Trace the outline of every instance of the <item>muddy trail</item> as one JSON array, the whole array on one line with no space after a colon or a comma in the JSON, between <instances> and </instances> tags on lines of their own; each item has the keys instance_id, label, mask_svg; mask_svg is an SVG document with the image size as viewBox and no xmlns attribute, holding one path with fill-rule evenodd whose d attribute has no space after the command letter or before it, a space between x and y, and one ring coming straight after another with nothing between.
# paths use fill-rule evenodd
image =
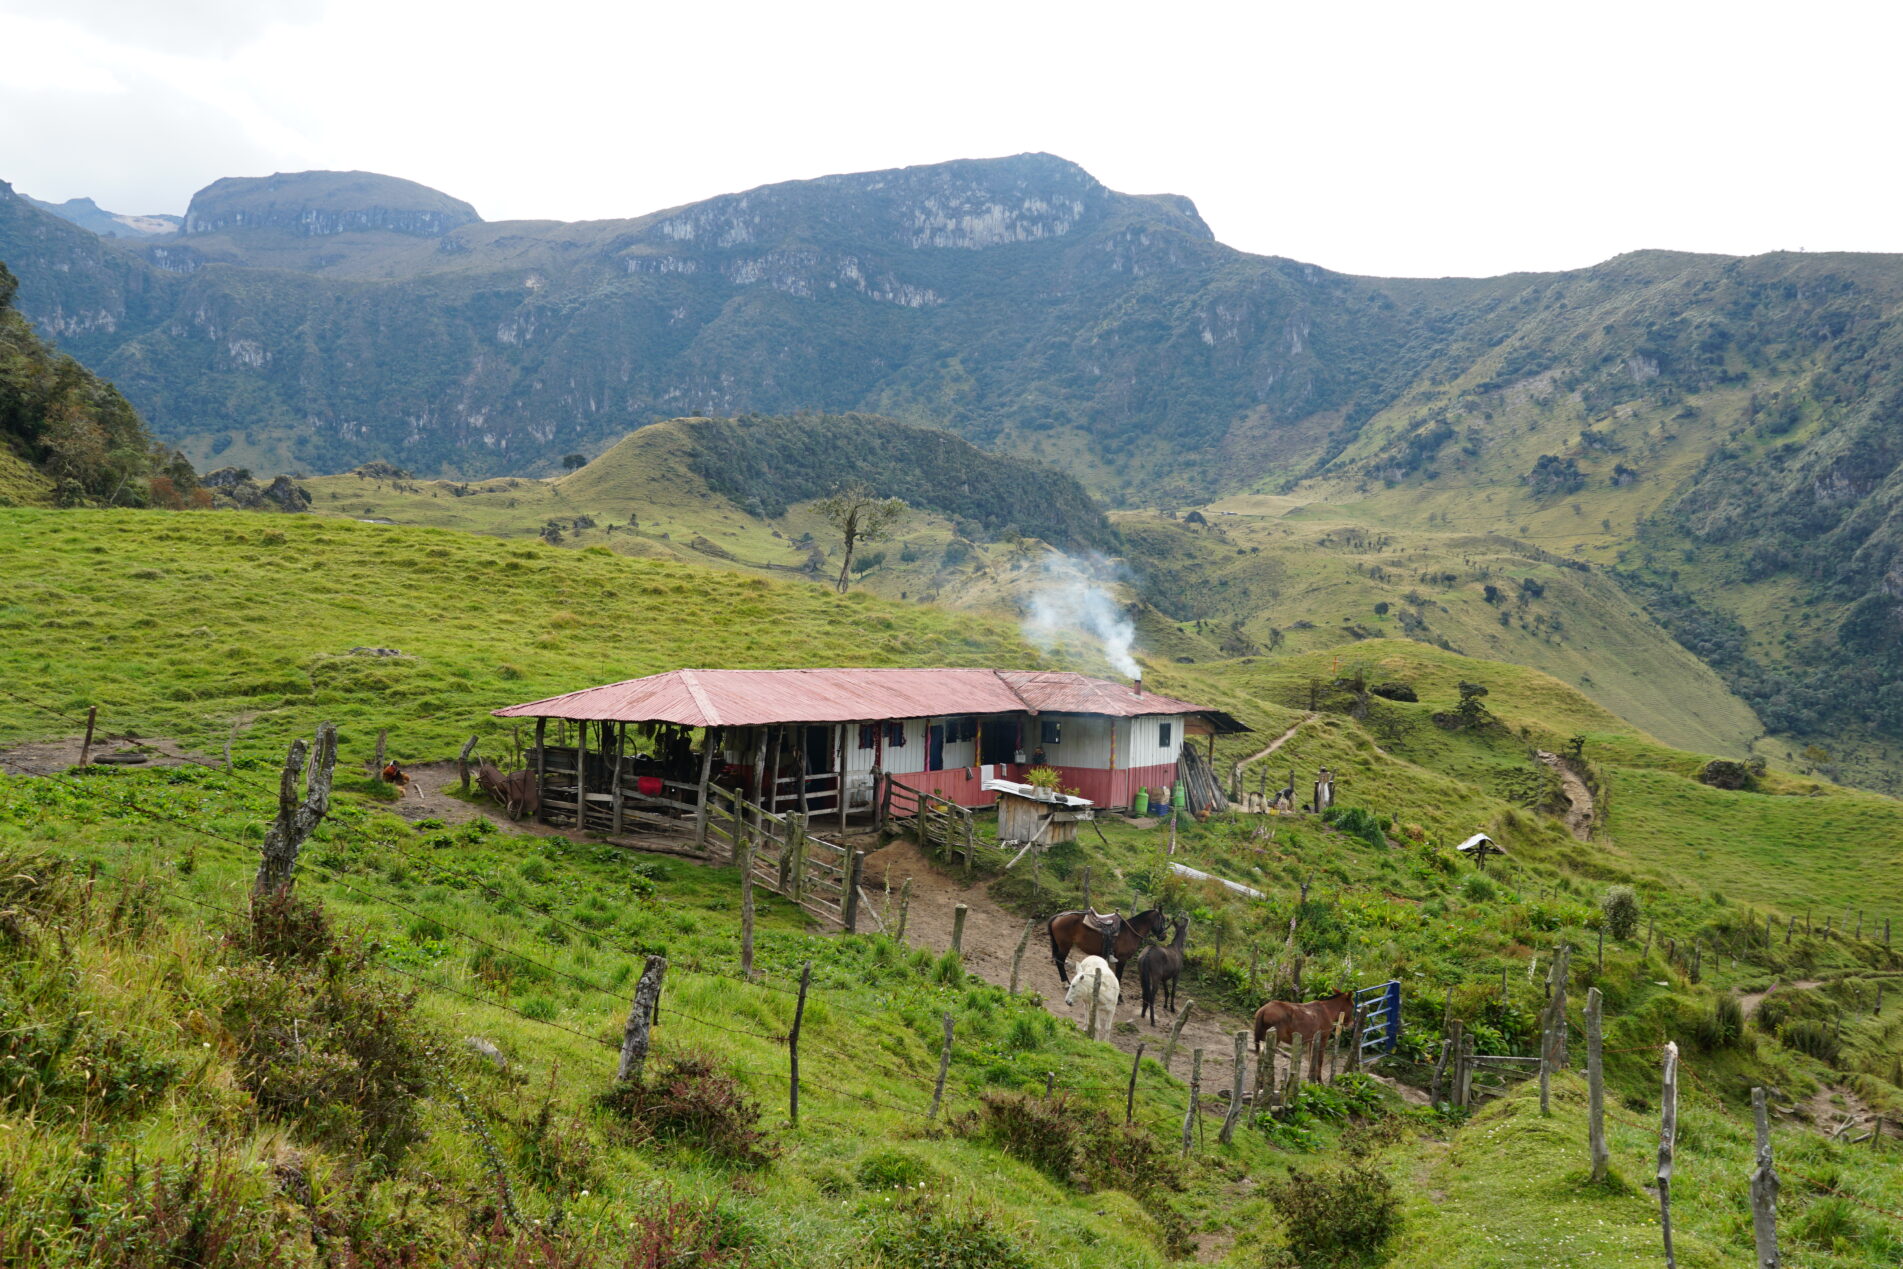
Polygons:
<instances>
[{"instance_id":1,"label":"muddy trail","mask_svg":"<svg viewBox=\"0 0 1903 1269\"><path fill-rule=\"evenodd\" d=\"M1596 813L1594 798L1586 785L1557 754L1546 751L1537 751L1538 760L1551 768L1559 775L1569 806L1565 819L1568 829L1577 840L1584 841L1589 839Z\"/></svg>"}]
</instances>

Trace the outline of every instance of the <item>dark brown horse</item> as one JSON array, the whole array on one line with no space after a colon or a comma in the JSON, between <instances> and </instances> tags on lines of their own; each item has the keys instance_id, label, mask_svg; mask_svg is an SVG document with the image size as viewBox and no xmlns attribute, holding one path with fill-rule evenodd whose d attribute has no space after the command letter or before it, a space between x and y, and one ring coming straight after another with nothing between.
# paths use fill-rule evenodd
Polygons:
<instances>
[{"instance_id":1,"label":"dark brown horse","mask_svg":"<svg viewBox=\"0 0 1903 1269\"><path fill-rule=\"evenodd\" d=\"M1166 1008L1174 1014L1177 982L1185 962L1184 950L1189 921L1185 915L1176 918L1174 939L1168 947L1153 945L1144 949L1138 964L1142 994L1140 1017L1148 1016L1153 1026L1157 1025L1155 1005L1159 991L1164 994Z\"/></svg>"},{"instance_id":2,"label":"dark brown horse","mask_svg":"<svg viewBox=\"0 0 1903 1269\"><path fill-rule=\"evenodd\" d=\"M1103 955L1104 936L1101 931L1086 924L1082 911L1064 911L1053 916L1047 923L1047 933L1060 981L1068 985L1070 980L1066 970L1067 957L1074 950L1086 955ZM1166 927L1166 918L1160 908L1136 914L1123 921L1118 931L1110 958L1113 969L1120 979L1125 963L1142 948L1146 941L1161 937Z\"/></svg>"},{"instance_id":3,"label":"dark brown horse","mask_svg":"<svg viewBox=\"0 0 1903 1269\"><path fill-rule=\"evenodd\" d=\"M1254 1023L1254 1050L1260 1052L1264 1038L1273 1030L1276 1043L1288 1042L1292 1036L1302 1035L1310 1047L1310 1081L1320 1083L1324 1041L1335 1033L1337 1027L1352 1025L1354 1014L1353 992L1345 991L1326 998L1306 1003L1269 1001L1256 1012Z\"/></svg>"}]
</instances>

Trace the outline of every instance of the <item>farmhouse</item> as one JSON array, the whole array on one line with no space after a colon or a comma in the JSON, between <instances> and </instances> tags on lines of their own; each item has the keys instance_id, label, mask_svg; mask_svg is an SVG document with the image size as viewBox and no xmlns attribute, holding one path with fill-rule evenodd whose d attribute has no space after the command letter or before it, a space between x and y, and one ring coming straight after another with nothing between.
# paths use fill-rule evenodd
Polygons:
<instances>
[{"instance_id":1,"label":"farmhouse","mask_svg":"<svg viewBox=\"0 0 1903 1269\"><path fill-rule=\"evenodd\" d=\"M1052 766L1065 786L1102 807L1127 807L1141 788L1156 793L1203 760L1192 741L1249 730L1230 715L1124 683L1065 672L978 669L828 668L772 670L681 669L498 709L498 717L536 719L530 762L541 785L543 811L571 821L584 806L587 825L618 833L630 822L703 814L710 784L739 792L770 810L846 815L876 807L892 783L967 807L991 805L997 797L987 780L1021 778L1030 767Z\"/></svg>"}]
</instances>

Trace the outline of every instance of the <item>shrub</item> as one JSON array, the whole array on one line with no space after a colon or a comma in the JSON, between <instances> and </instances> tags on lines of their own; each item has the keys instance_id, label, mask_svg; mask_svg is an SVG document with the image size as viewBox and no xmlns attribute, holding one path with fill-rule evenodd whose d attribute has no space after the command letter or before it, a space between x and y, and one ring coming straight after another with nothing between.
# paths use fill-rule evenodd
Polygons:
<instances>
[{"instance_id":1,"label":"shrub","mask_svg":"<svg viewBox=\"0 0 1903 1269\"><path fill-rule=\"evenodd\" d=\"M1012 1235L999 1227L994 1215L967 1202L960 1210L936 1195L921 1192L881 1213L869 1241L875 1262L893 1269L1032 1269L1033 1261Z\"/></svg>"},{"instance_id":2,"label":"shrub","mask_svg":"<svg viewBox=\"0 0 1903 1269\"><path fill-rule=\"evenodd\" d=\"M658 1140L692 1144L725 1162L745 1167L760 1167L770 1162L778 1150L758 1127L762 1114L759 1105L746 1097L733 1077L718 1070L710 1057L689 1053L672 1059L640 1082L624 1082L600 1096L599 1103L611 1114Z\"/></svg>"},{"instance_id":3,"label":"shrub","mask_svg":"<svg viewBox=\"0 0 1903 1269\"><path fill-rule=\"evenodd\" d=\"M1636 892L1628 885L1615 885L1608 888L1602 897L1600 905L1604 920L1604 927L1609 935L1616 940L1623 941L1631 939L1636 935L1641 914Z\"/></svg>"},{"instance_id":4,"label":"shrub","mask_svg":"<svg viewBox=\"0 0 1903 1269\"><path fill-rule=\"evenodd\" d=\"M894 1150L884 1149L871 1151L859 1161L854 1173L855 1179L861 1187L871 1190L898 1188L910 1189L934 1179L934 1171L917 1157Z\"/></svg>"},{"instance_id":5,"label":"shrub","mask_svg":"<svg viewBox=\"0 0 1903 1269\"><path fill-rule=\"evenodd\" d=\"M1397 702L1417 703L1419 699L1416 689L1409 684L1397 682L1383 682L1370 687L1370 691L1373 695ZM1377 605L1379 609L1385 611L1385 605Z\"/></svg>"},{"instance_id":6,"label":"shrub","mask_svg":"<svg viewBox=\"0 0 1903 1269\"><path fill-rule=\"evenodd\" d=\"M292 1124L309 1139L351 1148L389 1165L422 1136L417 1109L432 1085L434 1044L415 1014L415 997L369 974L366 948L360 945L328 952L318 964L287 961L238 965L226 977L221 1017L238 1043L237 1077L267 1116Z\"/></svg>"},{"instance_id":7,"label":"shrub","mask_svg":"<svg viewBox=\"0 0 1903 1269\"><path fill-rule=\"evenodd\" d=\"M1726 994L1715 999L1710 1010L1696 1019L1692 1026L1692 1040L1702 1049L1709 1052L1741 1047L1743 1043L1745 1022L1740 1002L1732 995Z\"/></svg>"},{"instance_id":8,"label":"shrub","mask_svg":"<svg viewBox=\"0 0 1903 1269\"><path fill-rule=\"evenodd\" d=\"M1756 787L1756 781L1749 766L1745 763L1721 759L1712 759L1697 773L1697 780L1711 787L1727 790L1746 790Z\"/></svg>"},{"instance_id":9,"label":"shrub","mask_svg":"<svg viewBox=\"0 0 1903 1269\"><path fill-rule=\"evenodd\" d=\"M1378 817L1366 808L1347 806L1331 806L1323 815L1324 821L1344 833L1377 848L1385 848L1388 844Z\"/></svg>"},{"instance_id":10,"label":"shrub","mask_svg":"<svg viewBox=\"0 0 1903 1269\"><path fill-rule=\"evenodd\" d=\"M1293 1172L1284 1180L1266 1185L1265 1196L1282 1220L1292 1262L1302 1266L1349 1264L1378 1253L1398 1230L1401 1218L1401 1201L1388 1177L1368 1163L1356 1163L1342 1167Z\"/></svg>"},{"instance_id":11,"label":"shrub","mask_svg":"<svg viewBox=\"0 0 1903 1269\"><path fill-rule=\"evenodd\" d=\"M288 886L253 899L246 921L227 935L228 944L248 954L272 962L294 962L308 965L318 963L335 945L327 916L320 904L299 898Z\"/></svg>"},{"instance_id":12,"label":"shrub","mask_svg":"<svg viewBox=\"0 0 1903 1269\"><path fill-rule=\"evenodd\" d=\"M1182 1183L1180 1162L1150 1134L1133 1126L1116 1123L1106 1112L1080 1105L1065 1093L1050 1098L996 1090L983 1095L980 1111L957 1122L957 1129L970 1136L982 1137L1061 1183L1119 1189L1140 1197L1159 1189L1178 1189Z\"/></svg>"},{"instance_id":13,"label":"shrub","mask_svg":"<svg viewBox=\"0 0 1903 1269\"><path fill-rule=\"evenodd\" d=\"M1779 1040L1784 1046L1809 1056L1829 1066L1835 1066L1839 1058L1839 1046L1831 1027L1820 1021L1805 1019L1798 1019L1785 1024L1778 1032Z\"/></svg>"}]
</instances>

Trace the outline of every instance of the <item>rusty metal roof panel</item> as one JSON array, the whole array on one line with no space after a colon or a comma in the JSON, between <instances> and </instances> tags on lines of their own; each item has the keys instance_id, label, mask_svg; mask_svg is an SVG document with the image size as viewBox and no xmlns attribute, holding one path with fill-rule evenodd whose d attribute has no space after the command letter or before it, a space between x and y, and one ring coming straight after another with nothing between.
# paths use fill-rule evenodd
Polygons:
<instances>
[{"instance_id":1,"label":"rusty metal roof panel","mask_svg":"<svg viewBox=\"0 0 1903 1269\"><path fill-rule=\"evenodd\" d=\"M499 717L547 717L624 722L661 721L696 727L868 721L1025 711L1129 716L1210 713L1192 703L1154 693L1139 693L1127 684L1067 672L1034 672L963 668L824 668L820 669L742 670L683 669L597 687L493 711Z\"/></svg>"}]
</instances>

